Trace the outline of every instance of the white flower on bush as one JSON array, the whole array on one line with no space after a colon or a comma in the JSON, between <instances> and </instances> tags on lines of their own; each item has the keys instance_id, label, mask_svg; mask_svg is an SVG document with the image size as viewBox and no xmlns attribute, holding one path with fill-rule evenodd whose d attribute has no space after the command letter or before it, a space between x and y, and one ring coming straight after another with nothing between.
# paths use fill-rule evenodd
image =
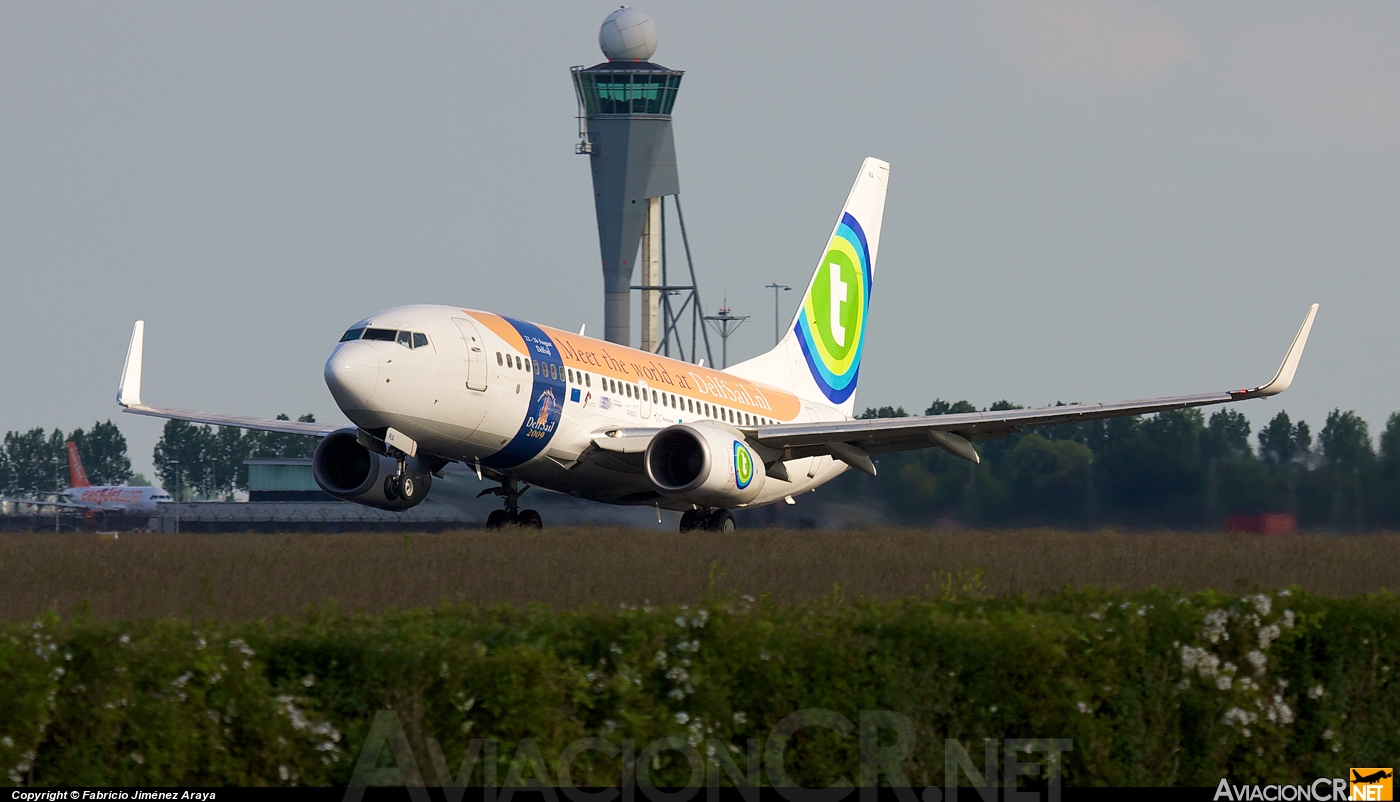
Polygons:
<instances>
[{"instance_id":1,"label":"white flower on bush","mask_svg":"<svg viewBox=\"0 0 1400 802\"><path fill-rule=\"evenodd\" d=\"M1257 634L1260 649L1268 649L1272 641L1276 640L1281 634L1279 626L1275 624L1270 625L1260 628Z\"/></svg>"},{"instance_id":2,"label":"white flower on bush","mask_svg":"<svg viewBox=\"0 0 1400 802\"><path fill-rule=\"evenodd\" d=\"M1222 675L1216 678L1216 687L1221 690L1229 690L1232 685L1232 678L1228 675Z\"/></svg>"},{"instance_id":3,"label":"white flower on bush","mask_svg":"<svg viewBox=\"0 0 1400 802\"><path fill-rule=\"evenodd\" d=\"M1244 727L1257 721L1257 715L1242 708L1238 707L1233 707L1224 713L1222 720L1226 725L1239 728ZM1244 733L1248 734L1247 728Z\"/></svg>"},{"instance_id":4,"label":"white flower on bush","mask_svg":"<svg viewBox=\"0 0 1400 802\"><path fill-rule=\"evenodd\" d=\"M689 715L685 712L677 712L675 715L675 719L678 725L685 725L690 719Z\"/></svg>"},{"instance_id":5,"label":"white flower on bush","mask_svg":"<svg viewBox=\"0 0 1400 802\"><path fill-rule=\"evenodd\" d=\"M1226 626L1228 622L1228 613L1221 608L1207 613L1204 618L1205 627L1201 630L1201 637L1213 643L1218 643L1222 640L1229 640L1229 635Z\"/></svg>"},{"instance_id":6,"label":"white flower on bush","mask_svg":"<svg viewBox=\"0 0 1400 802\"><path fill-rule=\"evenodd\" d=\"M746 713L742 712L736 712L731 716L735 725L742 725L746 723L747 719Z\"/></svg>"},{"instance_id":7,"label":"white flower on bush","mask_svg":"<svg viewBox=\"0 0 1400 802\"><path fill-rule=\"evenodd\" d=\"M1220 664L1219 658L1202 648L1183 646L1181 658L1183 670L1189 673L1193 669L1197 671L1201 677L1209 679L1217 674Z\"/></svg>"},{"instance_id":8,"label":"white flower on bush","mask_svg":"<svg viewBox=\"0 0 1400 802\"><path fill-rule=\"evenodd\" d=\"M1253 604L1260 615L1268 615L1271 609L1271 605L1272 601L1269 596L1263 594L1259 594L1249 599Z\"/></svg>"},{"instance_id":9,"label":"white flower on bush","mask_svg":"<svg viewBox=\"0 0 1400 802\"><path fill-rule=\"evenodd\" d=\"M1261 675L1265 672L1267 664L1267 658L1263 655L1261 651L1253 650L1247 654L1246 658L1251 665L1257 675Z\"/></svg>"},{"instance_id":10,"label":"white flower on bush","mask_svg":"<svg viewBox=\"0 0 1400 802\"><path fill-rule=\"evenodd\" d=\"M1276 694L1269 701L1265 708L1265 714L1269 721L1281 724L1291 724L1294 720L1294 714L1290 707L1285 703L1281 694Z\"/></svg>"},{"instance_id":11,"label":"white flower on bush","mask_svg":"<svg viewBox=\"0 0 1400 802\"><path fill-rule=\"evenodd\" d=\"M1295 623L1294 613L1289 609L1285 609L1280 620L1281 625L1285 628L1292 628Z\"/></svg>"},{"instance_id":12,"label":"white flower on bush","mask_svg":"<svg viewBox=\"0 0 1400 802\"><path fill-rule=\"evenodd\" d=\"M1325 692L1322 685L1318 684L1308 690L1307 694L1310 699L1317 699L1322 697Z\"/></svg>"}]
</instances>

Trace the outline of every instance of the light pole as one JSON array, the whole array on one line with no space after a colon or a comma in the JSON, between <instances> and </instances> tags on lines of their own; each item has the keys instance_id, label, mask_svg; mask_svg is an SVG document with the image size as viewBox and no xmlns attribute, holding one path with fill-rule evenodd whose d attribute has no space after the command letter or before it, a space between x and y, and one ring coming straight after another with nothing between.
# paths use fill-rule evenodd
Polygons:
<instances>
[{"instance_id":1,"label":"light pole","mask_svg":"<svg viewBox=\"0 0 1400 802\"><path fill-rule=\"evenodd\" d=\"M775 301L775 320L774 324L775 328L775 345L781 340L780 325L780 319L779 296L782 291L790 291L792 287L774 282L764 286L766 288L773 289Z\"/></svg>"},{"instance_id":2,"label":"light pole","mask_svg":"<svg viewBox=\"0 0 1400 802\"><path fill-rule=\"evenodd\" d=\"M62 509L59 505L59 500L62 494L61 482L61 462L59 458L55 457L54 461L55 475L55 533L60 533L60 514Z\"/></svg>"},{"instance_id":3,"label":"light pole","mask_svg":"<svg viewBox=\"0 0 1400 802\"><path fill-rule=\"evenodd\" d=\"M713 324L722 341L722 368L727 368L727 340L743 323L748 320L750 316L733 316L725 298L725 305L721 307L716 315L704 316L706 322Z\"/></svg>"},{"instance_id":4,"label":"light pole","mask_svg":"<svg viewBox=\"0 0 1400 802\"><path fill-rule=\"evenodd\" d=\"M180 501L181 487L180 464L179 460L174 460L173 463L175 470L175 491L174 496L175 518L175 533L178 534L180 530Z\"/></svg>"}]
</instances>

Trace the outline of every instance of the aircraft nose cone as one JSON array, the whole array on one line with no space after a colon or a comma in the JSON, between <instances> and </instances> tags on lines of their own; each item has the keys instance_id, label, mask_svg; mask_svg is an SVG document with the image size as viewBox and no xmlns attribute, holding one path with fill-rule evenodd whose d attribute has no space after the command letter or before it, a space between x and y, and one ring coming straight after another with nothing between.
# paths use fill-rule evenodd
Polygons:
<instances>
[{"instance_id":1,"label":"aircraft nose cone","mask_svg":"<svg viewBox=\"0 0 1400 802\"><path fill-rule=\"evenodd\" d=\"M377 387L379 374L379 357L374 347L364 342L354 341L339 345L325 364L324 376L328 386L342 407L348 402L353 405L367 401Z\"/></svg>"}]
</instances>

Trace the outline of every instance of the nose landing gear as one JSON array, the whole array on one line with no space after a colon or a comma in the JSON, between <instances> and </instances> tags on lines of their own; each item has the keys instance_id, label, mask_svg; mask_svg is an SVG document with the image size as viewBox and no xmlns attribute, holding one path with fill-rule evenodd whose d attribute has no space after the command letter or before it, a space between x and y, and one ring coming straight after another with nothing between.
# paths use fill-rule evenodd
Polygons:
<instances>
[{"instance_id":1,"label":"nose landing gear","mask_svg":"<svg viewBox=\"0 0 1400 802\"><path fill-rule=\"evenodd\" d=\"M542 529L542 518L538 512L530 509L520 510L518 506L518 499L531 488L528 484L521 488L514 478L503 479L501 487L487 488L478 494L478 498L489 494L501 496L505 509L492 511L488 516L486 523L487 529L498 529L508 526L517 526L530 529Z\"/></svg>"},{"instance_id":2,"label":"nose landing gear","mask_svg":"<svg viewBox=\"0 0 1400 802\"><path fill-rule=\"evenodd\" d=\"M396 472L386 477L384 483L384 495L391 501L404 500L412 504L417 504L428 491L430 482L427 476L415 477L407 472L407 456L399 452Z\"/></svg>"}]
</instances>

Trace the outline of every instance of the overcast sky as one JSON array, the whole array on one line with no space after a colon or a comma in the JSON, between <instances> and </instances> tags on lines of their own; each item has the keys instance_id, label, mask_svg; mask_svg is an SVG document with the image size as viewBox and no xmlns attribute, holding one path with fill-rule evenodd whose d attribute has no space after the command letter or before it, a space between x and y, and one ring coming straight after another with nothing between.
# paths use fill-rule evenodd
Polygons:
<instances>
[{"instance_id":1,"label":"overcast sky","mask_svg":"<svg viewBox=\"0 0 1400 802\"><path fill-rule=\"evenodd\" d=\"M893 163L859 403L922 410L930 400L1104 401L1244 387L1270 378L1311 301L1323 305L1294 388L1280 398L1239 405L1258 426L1282 408L1319 428L1332 407L1359 411L1377 432L1400 403L1395 302L1400 290L1400 6L1392 3L898 2L638 3L659 25L658 63L687 71L674 114L683 201L706 305L754 315L730 344L732 362L772 345L772 280L804 287L863 156ZM147 320L144 399L149 403L252 415L316 413L318 420L341 420L320 376L325 356L348 324L381 308L412 302L447 302L600 333L602 283L587 161L574 153L576 108L568 67L599 62L596 29L614 3L240 3L7 3L0 6L0 324L7 363L0 389L0 430L84 426L113 417L127 435L136 469L147 473L161 421L119 414L113 398L133 320Z\"/></svg>"}]
</instances>

